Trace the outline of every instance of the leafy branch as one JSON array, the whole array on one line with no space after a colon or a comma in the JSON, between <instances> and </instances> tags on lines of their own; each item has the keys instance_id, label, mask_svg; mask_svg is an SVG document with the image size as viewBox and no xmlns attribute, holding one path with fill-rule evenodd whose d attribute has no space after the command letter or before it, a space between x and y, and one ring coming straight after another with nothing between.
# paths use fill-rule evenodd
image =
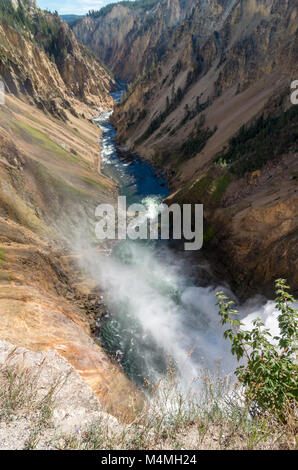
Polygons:
<instances>
[{"instance_id":1,"label":"leafy branch","mask_svg":"<svg viewBox=\"0 0 298 470\"><path fill-rule=\"evenodd\" d=\"M244 365L239 365L235 372L236 375L245 388L246 399L256 407L260 412L271 411L281 420L285 420L289 412L294 409L298 394L297 371L297 363L296 359L297 349L298 315L297 311L294 307L295 300L288 291L289 287L284 279L277 279L276 284L276 308L279 312L278 321L280 333L274 337L258 317L253 323L253 328L249 331L243 329L244 325L237 317L239 313L234 307L234 302L229 300L222 291L217 294L222 326L228 324L232 327L224 331L224 337L231 340L231 353L237 357L238 362L244 359Z\"/></svg>"}]
</instances>

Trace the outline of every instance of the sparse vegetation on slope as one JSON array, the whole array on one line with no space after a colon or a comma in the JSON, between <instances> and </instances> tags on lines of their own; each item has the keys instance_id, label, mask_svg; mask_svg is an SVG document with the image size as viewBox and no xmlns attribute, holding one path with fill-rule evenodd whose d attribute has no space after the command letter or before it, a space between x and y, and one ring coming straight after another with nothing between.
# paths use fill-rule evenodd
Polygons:
<instances>
[{"instance_id":1,"label":"sparse vegetation on slope","mask_svg":"<svg viewBox=\"0 0 298 470\"><path fill-rule=\"evenodd\" d=\"M95 19L106 15L110 13L114 7L121 6L129 8L133 10L144 9L145 11L149 9L150 9L157 4L160 0L143 0L127 1L123 0L125 1L121 1L114 3L109 4L99 10L90 10L87 14L87 16L89 16Z\"/></svg>"},{"instance_id":2,"label":"sparse vegetation on slope","mask_svg":"<svg viewBox=\"0 0 298 470\"><path fill-rule=\"evenodd\" d=\"M243 126L237 135L231 139L226 149L217 156L216 162L222 165L228 165L231 171L241 178L245 173L254 171L262 168L268 160L272 160L289 151L298 151L298 106L291 106L288 110L283 112L278 116L269 116L265 118L263 115L250 125Z\"/></svg>"},{"instance_id":3,"label":"sparse vegetation on slope","mask_svg":"<svg viewBox=\"0 0 298 470\"><path fill-rule=\"evenodd\" d=\"M0 0L0 21L4 22L10 26L12 26L18 29L23 32L25 28L28 32L32 31L32 23L28 14L26 10L21 2L19 2L17 8L14 8L10 0Z\"/></svg>"}]
</instances>

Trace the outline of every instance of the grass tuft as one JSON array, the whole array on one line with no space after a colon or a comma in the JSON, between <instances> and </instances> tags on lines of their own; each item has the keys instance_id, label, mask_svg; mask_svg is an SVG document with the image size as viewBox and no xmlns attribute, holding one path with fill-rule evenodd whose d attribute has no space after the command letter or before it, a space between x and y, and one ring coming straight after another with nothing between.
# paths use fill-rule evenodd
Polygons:
<instances>
[{"instance_id":1,"label":"grass tuft","mask_svg":"<svg viewBox=\"0 0 298 470\"><path fill-rule=\"evenodd\" d=\"M26 413L26 415L32 413L37 417L37 423L39 427L45 427L50 425L53 411L55 406L55 398L57 393L61 387L63 381L60 377L53 383L49 389L41 394L40 379L41 373L45 365L43 361L39 367L34 371L30 368L23 367L12 363L16 349L9 354L8 361L0 367L0 421L10 421L21 413Z\"/></svg>"}]
</instances>

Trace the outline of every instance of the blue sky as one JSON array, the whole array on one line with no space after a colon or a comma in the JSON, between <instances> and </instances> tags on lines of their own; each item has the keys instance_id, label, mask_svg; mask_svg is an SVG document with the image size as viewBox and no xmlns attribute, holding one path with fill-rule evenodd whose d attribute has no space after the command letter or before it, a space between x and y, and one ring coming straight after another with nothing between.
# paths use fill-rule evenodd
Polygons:
<instances>
[{"instance_id":1,"label":"blue sky","mask_svg":"<svg viewBox=\"0 0 298 470\"><path fill-rule=\"evenodd\" d=\"M84 14L91 10L97 10L106 5L112 3L114 3L119 0L66 0L62 1L56 0L37 0L38 5L43 9L47 9L51 11L57 10L59 14L67 14L71 13L76 14Z\"/></svg>"}]
</instances>

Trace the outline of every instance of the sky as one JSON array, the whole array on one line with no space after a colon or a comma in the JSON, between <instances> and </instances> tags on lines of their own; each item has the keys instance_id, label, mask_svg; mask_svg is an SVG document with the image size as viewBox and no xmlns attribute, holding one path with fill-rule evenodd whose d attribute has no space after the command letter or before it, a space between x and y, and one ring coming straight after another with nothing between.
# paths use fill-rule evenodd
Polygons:
<instances>
[{"instance_id":1,"label":"sky","mask_svg":"<svg viewBox=\"0 0 298 470\"><path fill-rule=\"evenodd\" d=\"M58 0L37 0L38 5L43 9L47 9L51 11L57 10L59 14L84 14L91 10L98 10L102 7L110 3L114 3L119 0Z\"/></svg>"}]
</instances>

